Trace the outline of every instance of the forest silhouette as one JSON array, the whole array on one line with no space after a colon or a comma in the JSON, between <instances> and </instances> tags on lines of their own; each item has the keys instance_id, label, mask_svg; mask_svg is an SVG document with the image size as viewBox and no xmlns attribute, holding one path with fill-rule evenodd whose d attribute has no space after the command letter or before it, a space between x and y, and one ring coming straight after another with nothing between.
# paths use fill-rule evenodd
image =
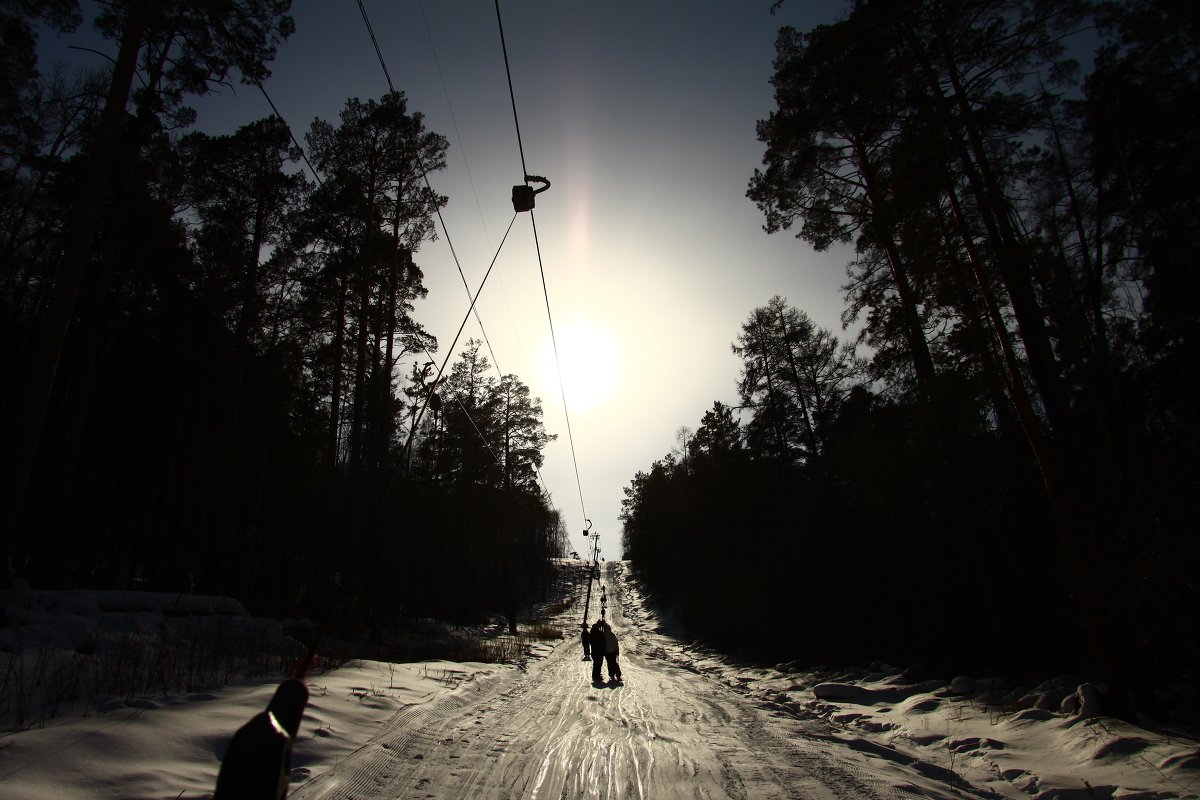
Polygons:
<instances>
[{"instance_id":1,"label":"forest silhouette","mask_svg":"<svg viewBox=\"0 0 1200 800\"><path fill-rule=\"evenodd\" d=\"M1119 711L1140 688L1193 682L1200 658L1197 439L1198 228L1200 39L1189 4L1166 0L1088 3L1071 0L860 0L829 26L779 32L773 78L777 108L757 126L765 154L746 191L771 233L792 232L818 250L852 243L843 315L855 341L818 327L792 298L766 298L729 337L740 364L737 407L717 401L674 450L632 478L622 506L624 553L648 588L701 635L740 653L812 664L883 660L1032 676L1073 670L1109 681ZM187 99L238 81L262 88L272 59L294 29L288 0L106 4L96 23L117 54L105 68L73 77L38 71L36 31L81 25L77 1L6 6L0 101L0 344L4 473L0 482L0 580L50 588L135 588L236 596L258 614L319 615L371 639L422 615L471 620L497 609L509 615L540 592L568 547L564 526L538 479L548 435L539 402L517 375L493 376L484 341L468 340L438 381L439 343L414 317L427 292L418 260L445 202L426 178L444 168L447 143L399 93L347 99L338 117L296 132L275 115L218 136L193 131Z\"/></svg>"},{"instance_id":2,"label":"forest silhouette","mask_svg":"<svg viewBox=\"0 0 1200 800\"><path fill-rule=\"evenodd\" d=\"M850 242L843 321L858 330L857 341L841 342L781 296L752 311L731 346L741 361L736 409L716 402L694 430L681 428L676 449L635 475L623 504L625 554L660 595L678 604L690 625L727 648L807 664L860 664L879 658L946 671L992 670L1019 680L1072 671L1106 681L1117 713L1131 713L1130 697L1153 686L1194 685L1198 636L1197 546L1197 248L1200 229L1195 142L1200 41L1191 11L1172 1L1116 3L876 0L852 4L843 20L805 32L781 29L774 68L775 110L757 125L765 155L746 192L762 211L769 234L790 230L818 249ZM1080 51L1080 31L1096 50Z\"/></svg>"},{"instance_id":3,"label":"forest silhouette","mask_svg":"<svg viewBox=\"0 0 1200 800\"><path fill-rule=\"evenodd\" d=\"M16 57L6 60L3 133L3 277L0 286L6 439L2 537L7 582L18 576L41 588L131 588L235 596L260 614L309 615L340 636L380 640L384 631L424 615L475 621L496 608L510 614L545 587L553 557L565 554L565 530L538 482L546 434L540 403L516 375L494 376L478 342L470 341L441 377L432 369L438 342L412 316L427 291L415 256L434 235L436 211L447 202L426 179L445 166L446 139L428 130L400 92L346 101L337 120L315 120L300 142L277 115L218 136L184 131L195 115L183 102L237 78L261 86L269 62L294 27L285 0L112 4L96 24L121 49L113 68L72 80L38 75L34 34L39 23L69 30L80 23L78 4L65 1L6 11Z\"/></svg>"}]
</instances>

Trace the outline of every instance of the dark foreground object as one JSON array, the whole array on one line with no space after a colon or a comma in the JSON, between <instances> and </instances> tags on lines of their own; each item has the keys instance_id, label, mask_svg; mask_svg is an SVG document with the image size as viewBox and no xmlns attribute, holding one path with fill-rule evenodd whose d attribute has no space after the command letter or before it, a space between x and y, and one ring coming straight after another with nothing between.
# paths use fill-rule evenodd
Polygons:
<instances>
[{"instance_id":1,"label":"dark foreground object","mask_svg":"<svg viewBox=\"0 0 1200 800\"><path fill-rule=\"evenodd\" d=\"M236 732L224 757L212 800L280 800L287 795L292 748L308 698L308 690L300 680L288 679L278 687L266 710L256 715Z\"/></svg>"}]
</instances>

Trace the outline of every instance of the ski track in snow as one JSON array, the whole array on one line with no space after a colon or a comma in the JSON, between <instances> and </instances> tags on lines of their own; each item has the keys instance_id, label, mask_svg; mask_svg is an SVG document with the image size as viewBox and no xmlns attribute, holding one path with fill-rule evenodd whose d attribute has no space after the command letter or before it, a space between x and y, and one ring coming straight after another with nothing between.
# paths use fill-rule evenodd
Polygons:
<instances>
[{"instance_id":1,"label":"ski track in snow","mask_svg":"<svg viewBox=\"0 0 1200 800\"><path fill-rule=\"evenodd\" d=\"M303 800L390 798L640 798L802 798L838 800L926 796L980 796L964 786L930 794L901 779L894 784L864 768L864 756L832 744L821 722L773 717L713 677L667 659L661 635L648 628L654 621L624 583L623 565L606 562L604 580L609 592L609 617L620 638L625 685L592 686L589 661L583 663L577 637L571 636L525 669L477 678L440 700L398 712L371 741L329 771L296 788L291 797ZM578 610L562 620L567 631L578 629Z\"/></svg>"}]
</instances>

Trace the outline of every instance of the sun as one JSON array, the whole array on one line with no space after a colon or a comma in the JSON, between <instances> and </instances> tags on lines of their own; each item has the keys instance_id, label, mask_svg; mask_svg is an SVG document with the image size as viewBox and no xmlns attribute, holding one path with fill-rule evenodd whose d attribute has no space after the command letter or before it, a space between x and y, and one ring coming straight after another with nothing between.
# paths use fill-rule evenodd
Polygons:
<instances>
[{"instance_id":1,"label":"sun","mask_svg":"<svg viewBox=\"0 0 1200 800\"><path fill-rule=\"evenodd\" d=\"M581 317L577 317L566 324L555 328L558 351L558 362L561 366L563 390L570 412L584 412L601 406L616 390L620 377L620 352L615 339L608 331ZM540 352L540 369L543 382L548 387L546 401L560 396L558 374L553 346L548 336Z\"/></svg>"}]
</instances>

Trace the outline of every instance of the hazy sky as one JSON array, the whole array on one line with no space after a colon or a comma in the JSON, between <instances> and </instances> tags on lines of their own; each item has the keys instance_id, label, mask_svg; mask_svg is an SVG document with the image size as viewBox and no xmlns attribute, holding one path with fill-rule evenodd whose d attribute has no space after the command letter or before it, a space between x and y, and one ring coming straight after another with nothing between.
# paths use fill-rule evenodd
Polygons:
<instances>
[{"instance_id":1,"label":"hazy sky","mask_svg":"<svg viewBox=\"0 0 1200 800\"><path fill-rule=\"evenodd\" d=\"M547 448L542 477L567 523L573 547L582 550L584 509L600 536L605 557L620 555L620 503L632 477L672 449L679 426L694 428L715 399L734 404L739 363L729 348L750 311L780 293L821 325L839 332L845 252L818 254L789 234L769 236L761 230L762 215L743 195L763 151L754 127L774 107L770 83L776 31L785 23L803 30L834 19L846 5L838 0L791 0L773 17L769 0L506 0L501 7L527 167L554 184L537 198L537 229L563 368L582 495L577 487L559 386L549 351L549 331L529 213L518 218L477 307L501 370L518 375L543 402L545 427L560 438ZM509 191L523 178L494 5L490 0L364 0L394 84L425 117L427 128L449 138L448 168L429 177L435 189L451 198L443 214L450 239L474 292L513 214ZM297 0L292 11L298 28L273 61L267 91L299 139L317 116L334 122L347 97L378 98L388 87L354 0ZM431 294L416 309L416 319L448 347L470 303L442 230L415 255ZM240 86L197 103L199 129L218 135L271 113L258 90ZM82 30L57 42L60 46L92 34ZM473 319L463 337L481 335Z\"/></svg>"}]
</instances>

